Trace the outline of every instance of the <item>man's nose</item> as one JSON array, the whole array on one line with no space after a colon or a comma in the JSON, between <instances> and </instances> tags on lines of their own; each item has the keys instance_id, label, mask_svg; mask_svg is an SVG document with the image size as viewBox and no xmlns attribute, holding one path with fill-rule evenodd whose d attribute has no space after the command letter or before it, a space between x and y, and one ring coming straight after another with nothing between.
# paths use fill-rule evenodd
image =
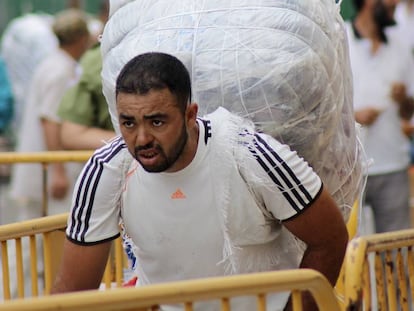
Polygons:
<instances>
[{"instance_id":1,"label":"man's nose","mask_svg":"<svg viewBox=\"0 0 414 311\"><path fill-rule=\"evenodd\" d=\"M149 131L143 126L139 127L138 126L136 137L136 145L140 146L144 146L150 143L153 139L153 137Z\"/></svg>"}]
</instances>

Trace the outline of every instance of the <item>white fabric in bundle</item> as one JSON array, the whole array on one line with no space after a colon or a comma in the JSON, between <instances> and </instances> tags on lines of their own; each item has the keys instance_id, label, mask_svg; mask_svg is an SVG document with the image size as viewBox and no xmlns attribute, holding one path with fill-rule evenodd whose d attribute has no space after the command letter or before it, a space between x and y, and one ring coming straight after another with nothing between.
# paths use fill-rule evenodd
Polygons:
<instances>
[{"instance_id":1,"label":"white fabric in bundle","mask_svg":"<svg viewBox=\"0 0 414 311\"><path fill-rule=\"evenodd\" d=\"M343 214L347 220L350 208L361 191L362 179L361 154L355 126L352 104L352 83L345 32L338 5L332 0L261 0L253 2L249 0L210 0L206 1L194 0L140 0L134 1L112 0L110 16L102 37L103 69L103 91L107 99L114 127L119 132L115 103L115 81L122 67L133 57L144 52L159 51L175 55L187 66L192 78L193 100L198 103L202 114L210 112L221 106L241 116L252 119L257 127L289 145L308 161L320 176L340 207Z\"/></svg>"}]
</instances>

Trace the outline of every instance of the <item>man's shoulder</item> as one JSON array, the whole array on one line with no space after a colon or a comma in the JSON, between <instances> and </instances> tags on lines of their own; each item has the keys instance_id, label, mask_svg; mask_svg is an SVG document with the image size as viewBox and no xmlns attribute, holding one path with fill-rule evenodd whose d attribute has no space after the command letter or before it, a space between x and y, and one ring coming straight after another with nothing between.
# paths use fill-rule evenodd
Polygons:
<instances>
[{"instance_id":1,"label":"man's shoulder","mask_svg":"<svg viewBox=\"0 0 414 311\"><path fill-rule=\"evenodd\" d=\"M210 113L205 115L202 119L209 120L212 122L215 129L229 130L233 129L238 131L243 130L246 128L251 128L249 129L254 130L254 126L253 122L249 119L242 117L235 113L231 112L226 109L222 107L218 107L217 109Z\"/></svg>"},{"instance_id":2,"label":"man's shoulder","mask_svg":"<svg viewBox=\"0 0 414 311\"><path fill-rule=\"evenodd\" d=\"M244 118L221 107L211 113L206 115L202 119L207 127L206 131L209 133L212 138L210 145L221 155L227 153L228 156L233 155L234 158L242 158L250 154L251 145L254 144L255 136L257 133L254 123L250 119Z\"/></svg>"},{"instance_id":3,"label":"man's shoulder","mask_svg":"<svg viewBox=\"0 0 414 311\"><path fill-rule=\"evenodd\" d=\"M96 150L89 161L93 161L103 163L115 163L122 164L125 158L128 158L129 153L125 142L123 138L119 135L109 141L104 145Z\"/></svg>"}]
</instances>

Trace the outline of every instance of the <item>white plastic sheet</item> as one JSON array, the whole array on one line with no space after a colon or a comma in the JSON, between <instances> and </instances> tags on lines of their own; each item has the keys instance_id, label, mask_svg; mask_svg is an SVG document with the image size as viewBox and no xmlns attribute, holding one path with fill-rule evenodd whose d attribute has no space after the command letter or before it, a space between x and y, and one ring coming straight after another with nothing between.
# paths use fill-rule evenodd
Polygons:
<instances>
[{"instance_id":1,"label":"white plastic sheet","mask_svg":"<svg viewBox=\"0 0 414 311\"><path fill-rule=\"evenodd\" d=\"M159 51L173 54L183 61L192 76L193 98L199 105L202 114L210 112L221 106L238 114L252 119L260 129L288 144L309 162L322 178L324 183L336 200L346 219L350 208L361 191L362 177L361 152L357 137L352 106L352 81L349 63L346 36L338 4L333 0L231 0L227 1L217 0L140 0L134 1L112 0L110 16L102 38L103 68L103 89L108 102L113 123L118 131L115 103L115 82L118 74L125 63L138 54L151 51Z\"/></svg>"}]
</instances>

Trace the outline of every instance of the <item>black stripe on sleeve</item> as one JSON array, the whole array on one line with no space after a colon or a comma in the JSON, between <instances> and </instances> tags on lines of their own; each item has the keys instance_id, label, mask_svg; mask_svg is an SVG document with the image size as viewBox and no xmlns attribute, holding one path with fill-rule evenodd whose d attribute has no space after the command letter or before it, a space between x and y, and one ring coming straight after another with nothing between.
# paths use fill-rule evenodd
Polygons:
<instances>
[{"instance_id":1,"label":"black stripe on sleeve","mask_svg":"<svg viewBox=\"0 0 414 311\"><path fill-rule=\"evenodd\" d=\"M69 236L66 236L67 239L73 243L78 245L85 246L91 246L101 244L107 242L112 241L119 237L120 235L120 233L117 233L117 234L109 238L104 239L99 241L91 242L81 242L77 240L73 239Z\"/></svg>"},{"instance_id":2,"label":"black stripe on sleeve","mask_svg":"<svg viewBox=\"0 0 414 311\"><path fill-rule=\"evenodd\" d=\"M210 139L212 135L211 125L211 121L209 120L207 120L199 118L197 119L203 124L204 128L204 141L205 145L207 145L209 137Z\"/></svg>"},{"instance_id":3,"label":"black stripe on sleeve","mask_svg":"<svg viewBox=\"0 0 414 311\"><path fill-rule=\"evenodd\" d=\"M86 233L88 229L97 187L99 183L99 179L103 171L104 164L110 161L114 157L123 149L125 148L125 144L121 138L119 138L109 145L99 150L91 157L86 165L76 191L76 197L73 210L71 214L72 220L69 236L74 240L83 241ZM82 221L82 217L86 217L83 223ZM82 229L82 224L85 227Z\"/></svg>"},{"instance_id":4,"label":"black stripe on sleeve","mask_svg":"<svg viewBox=\"0 0 414 311\"><path fill-rule=\"evenodd\" d=\"M272 147L267 144L259 134L254 135L258 140L270 153L275 158L278 163L282 164L283 167L293 181L299 188L308 201L312 200L313 199L309 192L307 191L301 182L297 177L293 171L288 165L277 153Z\"/></svg>"},{"instance_id":5,"label":"black stripe on sleeve","mask_svg":"<svg viewBox=\"0 0 414 311\"><path fill-rule=\"evenodd\" d=\"M253 145L248 146L250 151L263 169L269 176L295 211L300 211L310 203L313 199L312 197L302 184L293 171L289 166L278 154L257 132L254 136Z\"/></svg>"},{"instance_id":6,"label":"black stripe on sleeve","mask_svg":"<svg viewBox=\"0 0 414 311\"><path fill-rule=\"evenodd\" d=\"M288 221L293 219L295 218L302 213L309 207L311 206L313 202L317 200L320 196L322 192L324 187L322 183L321 186L317 194L313 199L313 200L309 202L307 206L302 209L301 212L294 215L288 218L282 220L282 222Z\"/></svg>"}]
</instances>

